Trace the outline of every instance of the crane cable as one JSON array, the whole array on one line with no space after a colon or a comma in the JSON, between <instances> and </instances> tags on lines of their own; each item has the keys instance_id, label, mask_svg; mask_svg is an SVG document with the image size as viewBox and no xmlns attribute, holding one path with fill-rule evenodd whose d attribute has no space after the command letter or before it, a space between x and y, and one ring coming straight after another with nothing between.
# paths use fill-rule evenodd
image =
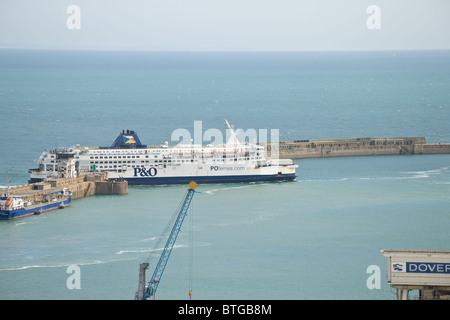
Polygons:
<instances>
[{"instance_id":1,"label":"crane cable","mask_svg":"<svg viewBox=\"0 0 450 320\"><path fill-rule=\"evenodd\" d=\"M168 236L178 216L179 212L181 209L183 202L184 201L181 201L178 206L176 210L174 212L170 220L161 234L158 238L158 239L150 253L144 261L145 262L150 263L154 261L155 260L159 259L159 254L156 253L160 251L164 248L164 246L163 242L167 241Z\"/></svg>"},{"instance_id":2,"label":"crane cable","mask_svg":"<svg viewBox=\"0 0 450 320\"><path fill-rule=\"evenodd\" d=\"M189 246L189 295L189 299L191 300L192 296L192 292L193 286L192 288L193 272L193 236L194 238L193 231L193 223L194 219L193 214L194 213L193 206L193 202L191 202L190 213L190 225Z\"/></svg>"}]
</instances>

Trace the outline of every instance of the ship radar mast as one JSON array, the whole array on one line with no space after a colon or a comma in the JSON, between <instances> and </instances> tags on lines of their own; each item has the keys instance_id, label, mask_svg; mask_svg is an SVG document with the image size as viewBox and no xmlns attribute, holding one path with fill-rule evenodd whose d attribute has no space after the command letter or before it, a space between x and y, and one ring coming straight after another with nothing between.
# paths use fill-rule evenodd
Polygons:
<instances>
[{"instance_id":1,"label":"ship radar mast","mask_svg":"<svg viewBox=\"0 0 450 320\"><path fill-rule=\"evenodd\" d=\"M234 126L230 125L228 121L225 118L225 122L227 129L227 136L228 138L226 143L226 147L228 147L235 148L240 146L241 144L236 135L234 130Z\"/></svg>"}]
</instances>

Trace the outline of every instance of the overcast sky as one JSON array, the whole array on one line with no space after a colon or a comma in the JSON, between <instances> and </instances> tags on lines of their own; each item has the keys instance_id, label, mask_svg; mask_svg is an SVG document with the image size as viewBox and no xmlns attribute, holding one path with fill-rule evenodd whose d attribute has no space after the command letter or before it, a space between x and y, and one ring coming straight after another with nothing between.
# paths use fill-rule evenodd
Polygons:
<instances>
[{"instance_id":1,"label":"overcast sky","mask_svg":"<svg viewBox=\"0 0 450 320\"><path fill-rule=\"evenodd\" d=\"M267 51L306 50L400 50L423 49L450 49L450 0L237 0L0 0L0 47L13 48L137 50L235 50L244 51L263 50ZM70 5L76 5L80 10L78 15L66 12ZM379 12L367 11L372 5L378 6Z\"/></svg>"}]
</instances>

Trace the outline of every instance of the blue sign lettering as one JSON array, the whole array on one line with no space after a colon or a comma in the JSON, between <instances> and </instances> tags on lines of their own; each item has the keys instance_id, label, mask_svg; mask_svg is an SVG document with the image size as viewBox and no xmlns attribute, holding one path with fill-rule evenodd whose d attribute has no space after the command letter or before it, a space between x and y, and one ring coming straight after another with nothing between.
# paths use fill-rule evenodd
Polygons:
<instances>
[{"instance_id":1,"label":"blue sign lettering","mask_svg":"<svg viewBox=\"0 0 450 320\"><path fill-rule=\"evenodd\" d=\"M146 177L151 177L156 176L157 172L157 169L154 167L150 167L149 169L145 169L144 167L141 168L137 167L139 168L134 168L134 175L135 177L139 175L139 176L143 177L148 176Z\"/></svg>"},{"instance_id":2,"label":"blue sign lettering","mask_svg":"<svg viewBox=\"0 0 450 320\"><path fill-rule=\"evenodd\" d=\"M449 274L450 272L450 263L441 263L419 262L407 262L406 265L406 272L417 273L444 273Z\"/></svg>"}]
</instances>

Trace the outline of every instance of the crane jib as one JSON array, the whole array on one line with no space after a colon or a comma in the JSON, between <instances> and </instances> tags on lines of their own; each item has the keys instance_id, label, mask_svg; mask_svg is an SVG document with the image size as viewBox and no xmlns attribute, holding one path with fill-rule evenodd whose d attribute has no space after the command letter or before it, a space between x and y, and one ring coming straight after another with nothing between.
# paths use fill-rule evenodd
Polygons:
<instances>
[{"instance_id":1,"label":"crane jib","mask_svg":"<svg viewBox=\"0 0 450 320\"><path fill-rule=\"evenodd\" d=\"M191 183L178 215L175 223L169 236L160 258L149 283L145 293L142 299L147 299L155 294L161 278L173 248L187 212L194 194L197 191L194 191L196 185Z\"/></svg>"}]
</instances>

